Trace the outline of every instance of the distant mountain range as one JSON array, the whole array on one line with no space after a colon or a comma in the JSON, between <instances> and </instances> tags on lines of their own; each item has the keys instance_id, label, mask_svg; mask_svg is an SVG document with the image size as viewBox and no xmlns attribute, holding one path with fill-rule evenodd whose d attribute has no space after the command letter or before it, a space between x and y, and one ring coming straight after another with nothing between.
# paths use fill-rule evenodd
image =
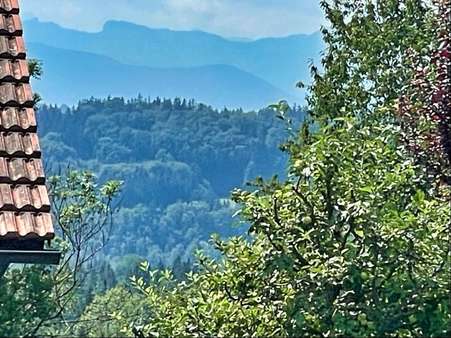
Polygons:
<instances>
[{"instance_id":1,"label":"distant mountain range","mask_svg":"<svg viewBox=\"0 0 451 338\"><path fill-rule=\"evenodd\" d=\"M40 92L46 102L73 104L80 99L95 96L115 96L134 97L139 93L145 96L179 97L192 98L220 108L225 106L252 109L258 108L283 98L298 102L302 101L302 94L295 89L295 83L299 80L309 81L308 59L318 60L322 44L319 33L308 35L297 35L281 38L272 38L249 41L229 40L216 35L198 31L173 31L165 29L153 29L121 21L108 21L101 32L95 33L84 32L63 28L53 23L46 23L33 19L24 22L24 31L30 57L43 60L45 74L42 80L35 83L35 89Z\"/></svg>"},{"instance_id":2,"label":"distant mountain range","mask_svg":"<svg viewBox=\"0 0 451 338\"><path fill-rule=\"evenodd\" d=\"M154 68L139 66L125 65L107 57L88 53L54 48L39 44L28 43L30 54L45 61L45 74L41 80L34 83L34 89L42 95L46 102L61 104L73 104L81 98L114 96L135 97L139 94L153 98L157 96L172 98L176 97L193 98L201 102L205 102L215 107L236 106L248 108L262 107L266 104L291 96L284 92L255 76L233 66L223 65L212 65L184 68Z\"/></svg>"}]
</instances>

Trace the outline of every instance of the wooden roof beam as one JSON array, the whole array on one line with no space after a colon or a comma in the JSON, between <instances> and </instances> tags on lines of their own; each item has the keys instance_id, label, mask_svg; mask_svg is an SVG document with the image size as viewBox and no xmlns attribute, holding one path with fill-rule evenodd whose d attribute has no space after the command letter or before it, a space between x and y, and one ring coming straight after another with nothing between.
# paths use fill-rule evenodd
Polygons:
<instances>
[{"instance_id":1,"label":"wooden roof beam","mask_svg":"<svg viewBox=\"0 0 451 338\"><path fill-rule=\"evenodd\" d=\"M60 261L61 255L61 251L51 250L40 250L36 251L26 250L0 250L0 278L3 276L7 269L10 264L33 264L54 265L58 265Z\"/></svg>"}]
</instances>

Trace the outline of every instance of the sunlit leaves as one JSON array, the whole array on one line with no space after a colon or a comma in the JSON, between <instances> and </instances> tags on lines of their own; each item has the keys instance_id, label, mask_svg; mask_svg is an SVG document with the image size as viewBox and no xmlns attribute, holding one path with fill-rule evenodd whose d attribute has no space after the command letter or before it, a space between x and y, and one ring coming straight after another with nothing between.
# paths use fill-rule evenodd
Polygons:
<instances>
[{"instance_id":1,"label":"sunlit leaves","mask_svg":"<svg viewBox=\"0 0 451 338\"><path fill-rule=\"evenodd\" d=\"M449 263L449 243L445 234L451 215L449 204L436 190L423 166L412 158L402 142L401 129L394 113L394 103L412 74L408 67L407 48L421 51L432 39L433 27L429 24L434 13L430 4L417 1L321 1L331 26L323 31L327 48L321 69L312 66L313 83L308 103L313 115L295 136L281 147L290 155L287 181L255 179L253 189L233 191L233 200L241 205L240 217L250 225L248 238L236 238L226 241L214 238L213 243L221 255L218 261L199 254L197 271L190 274L186 282L176 283L163 273L149 273L149 281L133 280L136 287L144 294L154 312L143 329L144 334L211 336L351 336L355 337L449 336ZM286 101L271 106L285 122Z\"/></svg>"}]
</instances>

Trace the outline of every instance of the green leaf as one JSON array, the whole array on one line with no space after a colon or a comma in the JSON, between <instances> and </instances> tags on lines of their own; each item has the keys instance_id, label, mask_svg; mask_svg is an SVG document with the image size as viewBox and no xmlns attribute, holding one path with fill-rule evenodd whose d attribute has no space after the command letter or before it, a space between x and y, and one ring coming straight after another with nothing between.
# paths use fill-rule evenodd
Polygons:
<instances>
[{"instance_id":1,"label":"green leaf","mask_svg":"<svg viewBox=\"0 0 451 338\"><path fill-rule=\"evenodd\" d=\"M355 234L361 238L365 237L364 236L364 232L363 229L355 229Z\"/></svg>"}]
</instances>

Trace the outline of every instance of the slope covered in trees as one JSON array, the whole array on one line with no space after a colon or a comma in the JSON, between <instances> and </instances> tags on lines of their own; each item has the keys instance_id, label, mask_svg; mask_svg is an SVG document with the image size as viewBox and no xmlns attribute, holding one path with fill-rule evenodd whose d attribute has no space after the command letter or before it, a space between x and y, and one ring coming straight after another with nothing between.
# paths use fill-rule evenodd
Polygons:
<instances>
[{"instance_id":1,"label":"slope covered in trees","mask_svg":"<svg viewBox=\"0 0 451 338\"><path fill-rule=\"evenodd\" d=\"M74 168L83 168L93 170L101 181L112 178L124 181L121 209L116 219L112 240L108 248L108 253L114 256L130 254L137 254L152 260L162 260L170 265L176 256L182 256L185 261L199 243L208 239L210 234L216 232L226 236L243 231L229 227L236 207L228 198L233 187L242 185L258 176L268 177L276 173L284 175L286 157L277 147L287 136L284 123L275 117L274 110L245 113L240 110L231 110L216 111L205 105L193 101L158 99L152 101L141 98L129 101L117 97L105 100L88 99L72 109L44 105L39 110L41 141L46 157L46 164L50 172L57 172L69 164ZM298 121L303 117L300 108L295 108L292 114Z\"/></svg>"},{"instance_id":2,"label":"slope covered in trees","mask_svg":"<svg viewBox=\"0 0 451 338\"><path fill-rule=\"evenodd\" d=\"M111 305L109 327L102 325L84 332L93 336L108 329L142 337L168 336L285 337L450 337L450 232L451 171L450 156L451 132L450 85L451 48L449 20L451 13L451 2L447 0L431 2L409 1L352 1L321 2L331 26L323 31L327 47L323 62L324 72L312 69L315 82L310 89L308 121L284 146L290 158L288 179L257 182L254 191L235 189L234 200L239 203L242 217L249 222L251 239L239 237L228 240L214 240L222 259L212 259L202 254L198 255L198 271L188 274L186 281L180 283L172 278L170 272L157 271L145 264L146 278L139 276L132 280L137 291L131 293L119 287L95 298L81 318L89 320L105 314L101 307L107 302ZM119 303L127 294L139 304L140 314Z\"/></svg>"},{"instance_id":3,"label":"slope covered in trees","mask_svg":"<svg viewBox=\"0 0 451 338\"><path fill-rule=\"evenodd\" d=\"M248 235L224 239L214 237L213 242L219 254L213 257L199 252L194 270L183 276L181 261L173 262L178 266L176 278L153 262L141 264L140 271L134 269L140 257L130 256L114 268L125 276L135 274L130 283L122 281L115 286L115 274L107 263L98 268L104 278L97 280L88 273L97 295L78 288L63 307L58 292L66 279L54 279L55 271L66 270L71 281L71 263L57 268L13 270L1 284L2 323L8 323L9 327L0 326L0 333L57 336L101 336L170 337L174 336L263 337L445 337L451 336L450 285L451 151L451 48L449 20L451 13L451 1L384 0L380 1L322 1L330 25L323 33L327 46L323 61L323 72L313 66L307 116L298 132L292 132L281 148L288 154L288 173L280 178L258 179L251 189L236 188L232 194L241 218L249 224ZM98 189L91 174L72 174L66 179L56 179L56 206L63 197L63 212L58 215L61 230L71 236L73 229L83 231L86 217L109 217L110 203L120 185L113 181ZM58 145L75 158L82 144L87 155L76 163L83 167L91 166L100 172L118 164L103 151L98 154L79 138L70 140L62 132L52 134L46 131L47 147ZM76 130L74 135L96 138L98 148L106 137L109 150L117 139L118 126L96 112L86 113L95 115L87 134ZM181 136L189 132L177 124L176 149L167 149L142 167L127 169L127 173L153 173L156 162L181 162L181 147L190 141ZM51 107L43 108L75 123L77 109L63 112ZM107 113L109 104L117 100L100 101L92 100L87 104ZM220 188L210 172L210 185L201 183L203 190L219 194ZM63 236L59 241L60 247L69 252L78 246ZM116 144L115 149L134 159L133 148ZM287 106L282 103L274 106L288 125ZM158 104L141 100L126 104L132 108ZM202 165L191 170L198 174L212 169ZM65 155L57 152L51 162L57 164ZM208 141L225 129L217 128L214 135L202 135ZM273 119L263 119L265 127L274 128ZM205 107L186 104L196 111L204 111ZM246 136L251 136L254 127L246 125ZM52 128L56 129L62 118L56 118ZM104 125L110 133L91 126ZM73 124L74 129L84 130L86 126ZM44 296L40 301L32 297L37 294ZM190 180L189 185L200 184L198 180ZM148 119L141 119L138 125L144 125ZM184 105L178 100L170 106ZM201 130L202 124L192 124ZM85 116L78 122L90 120Z\"/></svg>"}]
</instances>

